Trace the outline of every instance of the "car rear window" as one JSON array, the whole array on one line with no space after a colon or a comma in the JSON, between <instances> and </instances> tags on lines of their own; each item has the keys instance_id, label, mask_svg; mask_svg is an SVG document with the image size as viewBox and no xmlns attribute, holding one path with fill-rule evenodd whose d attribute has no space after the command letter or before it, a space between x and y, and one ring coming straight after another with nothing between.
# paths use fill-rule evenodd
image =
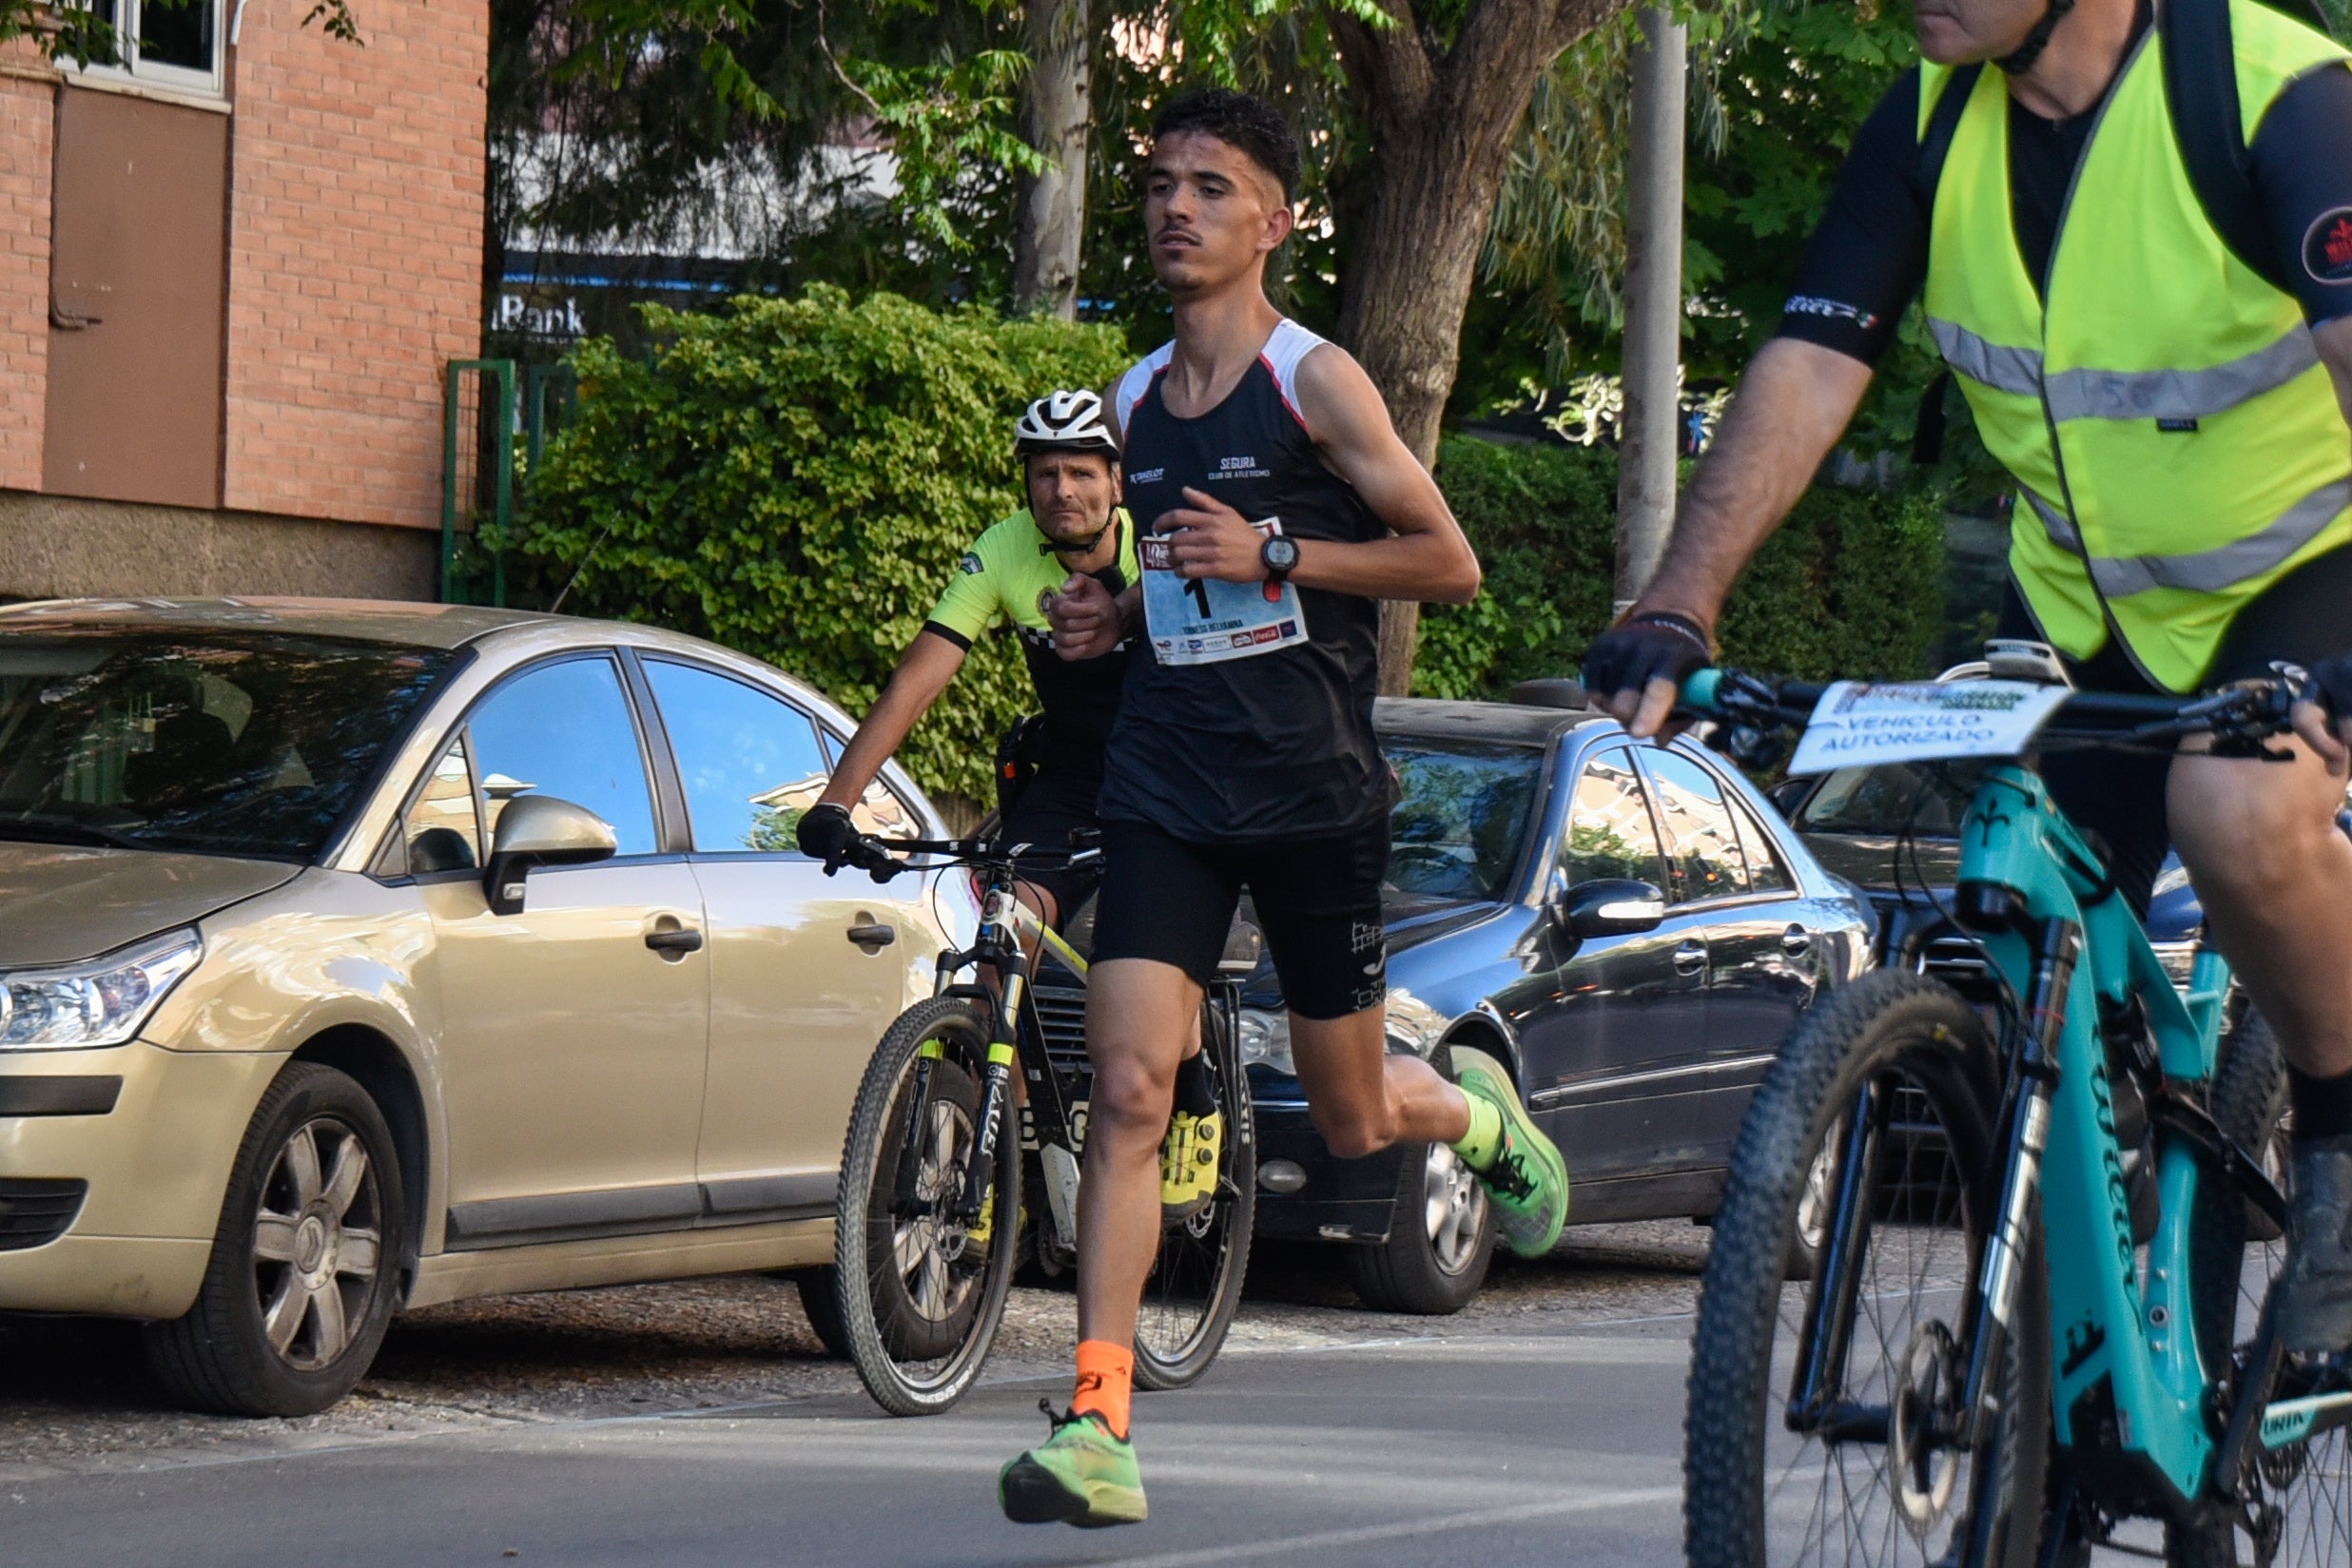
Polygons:
<instances>
[{"instance_id":1,"label":"car rear window","mask_svg":"<svg viewBox=\"0 0 2352 1568\"><path fill-rule=\"evenodd\" d=\"M384 754L440 679L465 658L461 652L316 637L238 632L127 631L111 628L0 637L0 839L313 860L379 770Z\"/></svg>"},{"instance_id":2,"label":"car rear window","mask_svg":"<svg viewBox=\"0 0 2352 1568\"><path fill-rule=\"evenodd\" d=\"M1400 782L1401 796L1391 815L1391 850L1386 885L1399 893L1490 901L1504 897L1517 863L1541 778L1543 752L1532 747L1468 744L1439 744L1409 737L1390 737L1384 747Z\"/></svg>"}]
</instances>

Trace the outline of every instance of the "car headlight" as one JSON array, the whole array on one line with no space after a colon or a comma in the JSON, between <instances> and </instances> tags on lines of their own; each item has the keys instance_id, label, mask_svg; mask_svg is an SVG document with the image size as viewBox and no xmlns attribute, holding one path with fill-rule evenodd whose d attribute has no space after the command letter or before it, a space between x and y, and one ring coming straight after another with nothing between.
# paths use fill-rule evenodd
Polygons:
<instances>
[{"instance_id":1,"label":"car headlight","mask_svg":"<svg viewBox=\"0 0 2352 1568\"><path fill-rule=\"evenodd\" d=\"M1436 1011L1403 988L1392 986L1388 990L1385 1030L1388 1050L1391 1053L1416 1055L1426 1059L1432 1054L1444 1035L1447 1019Z\"/></svg>"},{"instance_id":2,"label":"car headlight","mask_svg":"<svg viewBox=\"0 0 2352 1568\"><path fill-rule=\"evenodd\" d=\"M198 964L203 953L202 939L195 930L185 928L79 964L0 973L0 1050L83 1049L120 1045L132 1038L172 987Z\"/></svg>"},{"instance_id":3,"label":"car headlight","mask_svg":"<svg viewBox=\"0 0 2352 1568\"><path fill-rule=\"evenodd\" d=\"M1262 1064L1285 1075L1295 1075L1287 1013L1244 1009L1241 1014L1239 1027L1240 1059L1244 1065Z\"/></svg>"}]
</instances>

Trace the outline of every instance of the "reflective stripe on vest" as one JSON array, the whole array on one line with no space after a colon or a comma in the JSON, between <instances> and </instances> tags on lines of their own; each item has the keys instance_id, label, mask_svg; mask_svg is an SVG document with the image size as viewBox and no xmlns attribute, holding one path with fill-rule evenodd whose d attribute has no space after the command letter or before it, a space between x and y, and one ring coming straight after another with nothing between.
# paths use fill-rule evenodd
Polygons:
<instances>
[{"instance_id":1,"label":"reflective stripe on vest","mask_svg":"<svg viewBox=\"0 0 2352 1568\"><path fill-rule=\"evenodd\" d=\"M2241 264L2206 220L2174 142L2155 33L2145 34L2100 107L2062 215L2043 289L2026 272L2013 237L2008 151L2009 97L2001 73L1983 71L1960 112L1935 190L1926 302L1932 338L1959 380L1988 448L2012 474L2041 527L2013 530L2010 565L2046 635L2070 655L2090 657L2113 635L2157 685L2193 690L2240 606L2313 553L2352 543L2352 433L2298 304ZM2240 91L2248 135L2284 85L2302 72L2348 57L2334 42L2253 0L2231 0ZM1920 126L1923 133L1949 72L1923 67Z\"/></svg>"}]
</instances>

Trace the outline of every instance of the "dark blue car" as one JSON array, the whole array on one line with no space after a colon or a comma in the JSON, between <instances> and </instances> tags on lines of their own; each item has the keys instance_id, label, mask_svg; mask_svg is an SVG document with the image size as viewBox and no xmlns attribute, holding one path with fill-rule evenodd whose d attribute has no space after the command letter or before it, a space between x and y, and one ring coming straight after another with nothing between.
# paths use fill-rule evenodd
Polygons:
<instances>
[{"instance_id":1,"label":"dark blue car","mask_svg":"<svg viewBox=\"0 0 2352 1568\"><path fill-rule=\"evenodd\" d=\"M1711 1213L1749 1096L1798 1017L1824 990L1855 978L1869 963L1873 920L1858 891L1829 873L1730 763L1694 744L1637 745L1564 681L1532 692L1574 707L1384 699L1376 723L1401 786L1386 895L1391 1049L1442 1058L1455 1048L1482 1050L1506 1064L1539 1122L1564 1148L1574 1183L1570 1223ZM1483 1194L1448 1150L1417 1145L1360 1160L1336 1160L1314 1131L1291 1064L1287 1023L1271 966L1262 966L1247 996L1243 1033L1259 1128L1259 1236L1344 1243L1358 1291L1372 1306L1424 1313L1458 1310L1481 1285L1495 1237ZM1578 890L1620 879L1651 883L1665 911L1648 929L1599 934Z\"/></svg>"}]
</instances>

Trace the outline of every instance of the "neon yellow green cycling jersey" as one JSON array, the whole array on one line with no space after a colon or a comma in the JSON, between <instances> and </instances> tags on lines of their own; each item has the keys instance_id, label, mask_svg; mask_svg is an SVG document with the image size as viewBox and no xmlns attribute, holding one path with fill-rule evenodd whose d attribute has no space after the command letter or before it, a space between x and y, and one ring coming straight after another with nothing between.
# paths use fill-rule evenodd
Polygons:
<instances>
[{"instance_id":1,"label":"neon yellow green cycling jersey","mask_svg":"<svg viewBox=\"0 0 2352 1568\"><path fill-rule=\"evenodd\" d=\"M984 633L1002 625L1019 637L1046 723L1047 761L1056 767L1099 777L1102 748L1118 707L1126 667L1125 650L1096 660L1065 661L1053 650L1044 605L1072 574L1026 509L989 527L964 554L923 629L967 650ZM1135 530L1124 509L1114 509L1111 524L1118 539L1115 564L1093 575L1115 594L1136 580L1138 572Z\"/></svg>"}]
</instances>

